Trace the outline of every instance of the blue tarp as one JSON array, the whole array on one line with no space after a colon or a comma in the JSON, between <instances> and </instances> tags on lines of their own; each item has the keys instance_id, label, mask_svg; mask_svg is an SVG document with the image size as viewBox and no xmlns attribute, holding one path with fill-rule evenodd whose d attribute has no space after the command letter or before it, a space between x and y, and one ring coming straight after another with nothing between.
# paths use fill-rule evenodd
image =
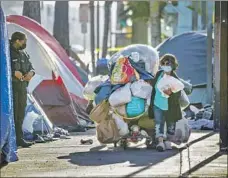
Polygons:
<instances>
[{"instance_id":1,"label":"blue tarp","mask_svg":"<svg viewBox=\"0 0 228 178\"><path fill-rule=\"evenodd\" d=\"M179 64L179 67L177 71L178 76L184 79L185 80L190 80L191 84L196 85L202 84L206 84L207 71L206 66L207 68L207 35L199 32L188 32L180 35L175 36L168 39L156 47L159 52L160 57L166 53L170 53L176 56Z\"/></svg>"},{"instance_id":2,"label":"blue tarp","mask_svg":"<svg viewBox=\"0 0 228 178\"><path fill-rule=\"evenodd\" d=\"M1 150L4 154L5 158L5 161L10 162L16 161L18 159L16 154L17 148L16 144L15 129L14 123L13 106L12 87L11 68L9 52L8 36L7 34L6 23L3 11L2 10L0 6L0 8L0 45L1 45L0 50L0 58L1 56L0 65L0 69L1 67L0 74L0 82L1 91L0 104L1 110L0 108L1 116L1 141L0 139Z\"/></svg>"}]
</instances>

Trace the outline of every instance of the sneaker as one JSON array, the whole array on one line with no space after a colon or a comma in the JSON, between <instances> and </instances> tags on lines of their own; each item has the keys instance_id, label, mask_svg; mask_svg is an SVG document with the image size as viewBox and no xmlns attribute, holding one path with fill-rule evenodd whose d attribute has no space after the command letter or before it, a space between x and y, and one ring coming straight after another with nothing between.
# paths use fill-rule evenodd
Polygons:
<instances>
[{"instance_id":1,"label":"sneaker","mask_svg":"<svg viewBox=\"0 0 228 178\"><path fill-rule=\"evenodd\" d=\"M164 142L159 142L157 146L156 147L157 151L161 152L165 151L165 146Z\"/></svg>"},{"instance_id":2,"label":"sneaker","mask_svg":"<svg viewBox=\"0 0 228 178\"><path fill-rule=\"evenodd\" d=\"M164 143L166 151L167 150L172 150L172 146L170 141L165 141Z\"/></svg>"}]
</instances>

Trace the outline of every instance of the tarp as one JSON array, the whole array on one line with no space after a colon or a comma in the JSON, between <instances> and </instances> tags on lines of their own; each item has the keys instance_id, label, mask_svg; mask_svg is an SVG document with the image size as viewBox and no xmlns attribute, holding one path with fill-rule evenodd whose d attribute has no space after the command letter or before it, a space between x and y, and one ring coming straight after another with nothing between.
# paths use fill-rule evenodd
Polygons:
<instances>
[{"instance_id":1,"label":"tarp","mask_svg":"<svg viewBox=\"0 0 228 178\"><path fill-rule=\"evenodd\" d=\"M25 111L25 116L22 127L24 135L24 138L27 140L33 140L33 136L37 133L44 135L50 134L53 133L53 125L48 118L42 109L33 97L33 96L28 94L27 103L27 105Z\"/></svg>"},{"instance_id":2,"label":"tarp","mask_svg":"<svg viewBox=\"0 0 228 178\"><path fill-rule=\"evenodd\" d=\"M10 162L16 161L18 159L16 153L17 148L16 145L15 127L14 122L13 108L12 93L12 87L11 68L9 52L8 36L7 32L5 19L3 11L2 10L0 6L0 46L1 44L0 51L0 58L1 56L0 65L1 71L0 69L1 93L0 101L1 123L1 138L0 142L1 148L1 152L3 152L5 157L5 161Z\"/></svg>"},{"instance_id":3,"label":"tarp","mask_svg":"<svg viewBox=\"0 0 228 178\"><path fill-rule=\"evenodd\" d=\"M179 65L177 72L178 75L185 80L190 80L190 81L193 85L206 84L206 80L207 72L206 68L207 62L207 35L199 32L187 32L170 38L166 40L162 43L157 46L156 48L159 52L160 57L167 53L174 54L177 58Z\"/></svg>"},{"instance_id":4,"label":"tarp","mask_svg":"<svg viewBox=\"0 0 228 178\"><path fill-rule=\"evenodd\" d=\"M68 126L73 127L81 124L86 122L90 122L89 116L85 111L87 103L82 94L84 89L82 81L76 67L75 67L66 53L56 40L44 29L40 25L34 21L28 18L21 16L10 16L7 18L8 22L7 26L10 35L16 31L20 31L24 32L27 36L27 46L26 50L30 56L30 60L35 68L36 74L30 82L28 88L29 93L33 95L36 100L45 112L50 121L55 125L60 127L64 126L65 129Z\"/></svg>"}]
</instances>

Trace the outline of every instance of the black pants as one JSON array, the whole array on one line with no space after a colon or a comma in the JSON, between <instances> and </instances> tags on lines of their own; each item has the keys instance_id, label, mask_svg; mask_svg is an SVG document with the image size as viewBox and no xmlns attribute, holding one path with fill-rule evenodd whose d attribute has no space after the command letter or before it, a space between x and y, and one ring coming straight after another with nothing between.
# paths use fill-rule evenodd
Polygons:
<instances>
[{"instance_id":1,"label":"black pants","mask_svg":"<svg viewBox=\"0 0 228 178\"><path fill-rule=\"evenodd\" d=\"M25 110L27 103L27 92L26 88L27 86L27 82L15 81L13 81L13 100L14 114L14 118L16 134L17 145L19 146L21 143L23 137L23 133L22 126L25 115Z\"/></svg>"}]
</instances>

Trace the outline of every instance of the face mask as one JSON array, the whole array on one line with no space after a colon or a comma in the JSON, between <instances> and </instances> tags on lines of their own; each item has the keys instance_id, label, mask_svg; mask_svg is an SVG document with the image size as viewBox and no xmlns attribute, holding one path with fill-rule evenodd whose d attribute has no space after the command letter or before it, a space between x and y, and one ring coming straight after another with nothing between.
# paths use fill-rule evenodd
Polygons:
<instances>
[{"instance_id":1,"label":"face mask","mask_svg":"<svg viewBox=\"0 0 228 178\"><path fill-rule=\"evenodd\" d=\"M21 50L25 49L27 45L26 44L25 42L23 45L19 47L19 50Z\"/></svg>"},{"instance_id":2,"label":"face mask","mask_svg":"<svg viewBox=\"0 0 228 178\"><path fill-rule=\"evenodd\" d=\"M167 73L172 71L172 70L171 66L161 66L161 68L164 72L168 72Z\"/></svg>"}]
</instances>

